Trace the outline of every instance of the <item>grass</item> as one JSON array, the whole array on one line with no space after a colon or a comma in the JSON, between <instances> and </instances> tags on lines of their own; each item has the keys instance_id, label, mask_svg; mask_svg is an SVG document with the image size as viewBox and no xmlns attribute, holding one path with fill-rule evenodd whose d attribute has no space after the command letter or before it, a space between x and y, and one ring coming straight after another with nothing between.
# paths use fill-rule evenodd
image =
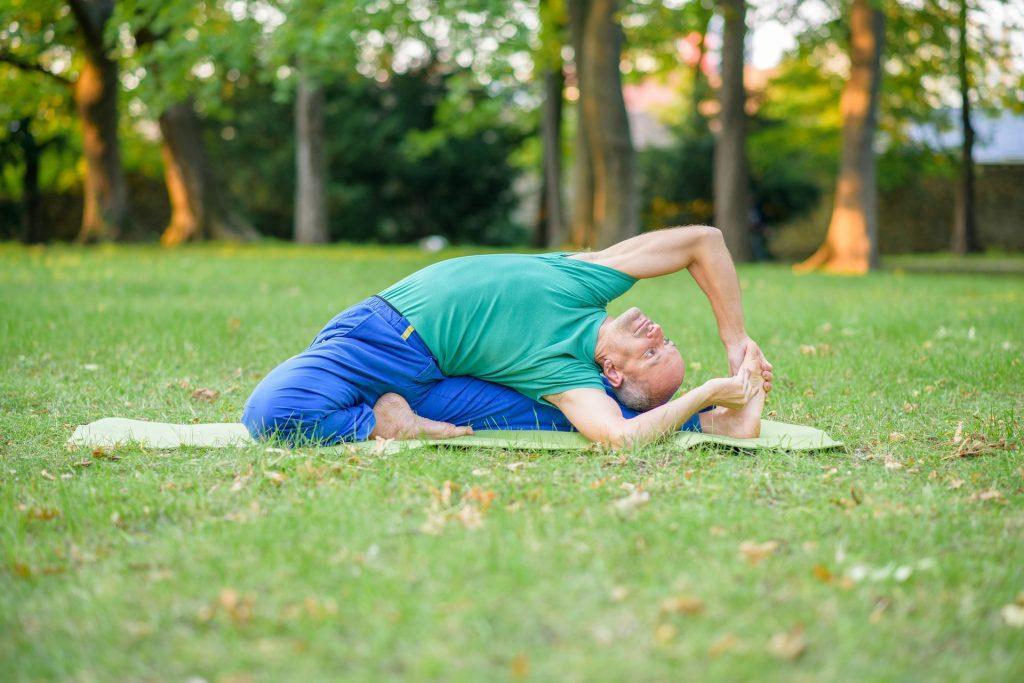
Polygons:
<instances>
[{"instance_id":1,"label":"grass","mask_svg":"<svg viewBox=\"0 0 1024 683\"><path fill-rule=\"evenodd\" d=\"M69 452L63 446L75 425L112 415L179 421L234 421L258 376L303 347L330 316L431 260L414 249L205 246L170 252L148 247L30 249L0 244L0 660L4 679L261 681L282 679L607 680L1020 680L1024 672L1024 629L1011 625L1024 585L1024 458L1021 446L1024 373L1024 287L1016 277L887 272L860 279L791 276L783 267L760 266L741 269L749 329L777 367L777 385L768 405L778 419L820 426L847 443L846 450L814 455L652 447L628 455L432 449L379 457L306 449L288 452L256 447L218 450ZM725 368L707 304L685 274L636 286L612 311L637 303L666 326L689 362L688 383L710 379ZM625 512L613 505L635 486L650 492L650 503ZM979 455L959 458L952 438L962 422L961 437ZM220 393L212 403L190 398L204 386Z\"/></svg>"}]
</instances>

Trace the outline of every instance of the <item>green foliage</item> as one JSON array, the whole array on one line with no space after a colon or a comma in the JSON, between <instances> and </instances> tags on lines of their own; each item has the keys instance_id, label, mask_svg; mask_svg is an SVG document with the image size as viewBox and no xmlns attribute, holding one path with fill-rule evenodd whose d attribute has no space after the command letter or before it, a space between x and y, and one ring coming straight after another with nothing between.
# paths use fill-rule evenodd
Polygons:
<instances>
[{"instance_id":1,"label":"green foliage","mask_svg":"<svg viewBox=\"0 0 1024 683\"><path fill-rule=\"evenodd\" d=\"M364 77L336 82L326 88L327 156L330 162L328 196L331 235L344 240L410 241L431 234L441 234L457 242L503 244L521 241L524 237L508 216L516 201L511 186L517 172L509 158L523 140L518 128L494 126L457 135L440 136L427 150L414 143L430 133L449 81L428 68L394 76L385 84ZM268 234L288 238L290 234L294 173L291 107L271 100L268 85L254 84L236 90L227 102L235 116L210 122L210 145L219 148L219 164L232 191L257 226ZM471 97L484 99L478 91Z\"/></svg>"}]
</instances>

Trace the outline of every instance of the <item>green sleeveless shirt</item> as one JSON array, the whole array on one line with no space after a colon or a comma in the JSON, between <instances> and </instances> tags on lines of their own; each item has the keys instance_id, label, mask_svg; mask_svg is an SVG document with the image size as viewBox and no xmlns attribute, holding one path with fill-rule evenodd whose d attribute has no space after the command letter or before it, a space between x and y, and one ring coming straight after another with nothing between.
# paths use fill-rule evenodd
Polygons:
<instances>
[{"instance_id":1,"label":"green sleeveless shirt","mask_svg":"<svg viewBox=\"0 0 1024 683\"><path fill-rule=\"evenodd\" d=\"M567 258L565 253L537 255L502 254L461 257L437 263L412 274L379 294L409 320L438 361L441 371L448 376L472 376L508 386L533 399L580 387L604 388L594 354L599 329L606 316L607 303L625 293L637 279L607 266Z\"/></svg>"}]
</instances>

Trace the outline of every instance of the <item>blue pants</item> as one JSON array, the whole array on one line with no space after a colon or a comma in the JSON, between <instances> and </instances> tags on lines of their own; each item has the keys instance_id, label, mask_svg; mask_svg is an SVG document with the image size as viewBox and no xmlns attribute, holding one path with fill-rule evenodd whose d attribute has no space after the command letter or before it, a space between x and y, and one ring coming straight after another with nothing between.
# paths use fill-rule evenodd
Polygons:
<instances>
[{"instance_id":1,"label":"blue pants","mask_svg":"<svg viewBox=\"0 0 1024 683\"><path fill-rule=\"evenodd\" d=\"M573 431L572 425L558 409L531 399L510 388L471 377L445 377L431 353L407 319L376 295L342 312L325 326L306 350L276 367L259 383L245 404L242 421L255 439L276 436L290 442L311 441L326 444L367 439L375 426L373 406L384 393L395 392L407 400L416 415L475 429ZM700 431L699 420L695 414L682 429ZM624 416L631 417L637 414L620 404Z\"/></svg>"}]
</instances>

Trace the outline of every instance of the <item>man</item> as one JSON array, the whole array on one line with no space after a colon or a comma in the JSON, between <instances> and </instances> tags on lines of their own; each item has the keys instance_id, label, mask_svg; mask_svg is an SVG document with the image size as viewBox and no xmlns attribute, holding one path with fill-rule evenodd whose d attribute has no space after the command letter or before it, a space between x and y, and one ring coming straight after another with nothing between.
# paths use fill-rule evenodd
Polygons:
<instances>
[{"instance_id":1,"label":"man","mask_svg":"<svg viewBox=\"0 0 1024 683\"><path fill-rule=\"evenodd\" d=\"M472 433L473 428L577 430L589 439L616 447L644 444L681 429L744 437L757 436L766 393L771 389L772 367L745 331L737 275L721 234L716 228L696 226L649 232L595 253L473 256L442 261L419 271L330 320L306 350L281 364L264 378L247 401L242 420L255 438L277 436L293 443L307 440L326 444L371 438L448 438ZM733 376L714 379L670 401L684 378L685 365L676 346L637 307L611 318L604 308L640 279L665 275L687 269L710 301Z\"/></svg>"}]
</instances>

